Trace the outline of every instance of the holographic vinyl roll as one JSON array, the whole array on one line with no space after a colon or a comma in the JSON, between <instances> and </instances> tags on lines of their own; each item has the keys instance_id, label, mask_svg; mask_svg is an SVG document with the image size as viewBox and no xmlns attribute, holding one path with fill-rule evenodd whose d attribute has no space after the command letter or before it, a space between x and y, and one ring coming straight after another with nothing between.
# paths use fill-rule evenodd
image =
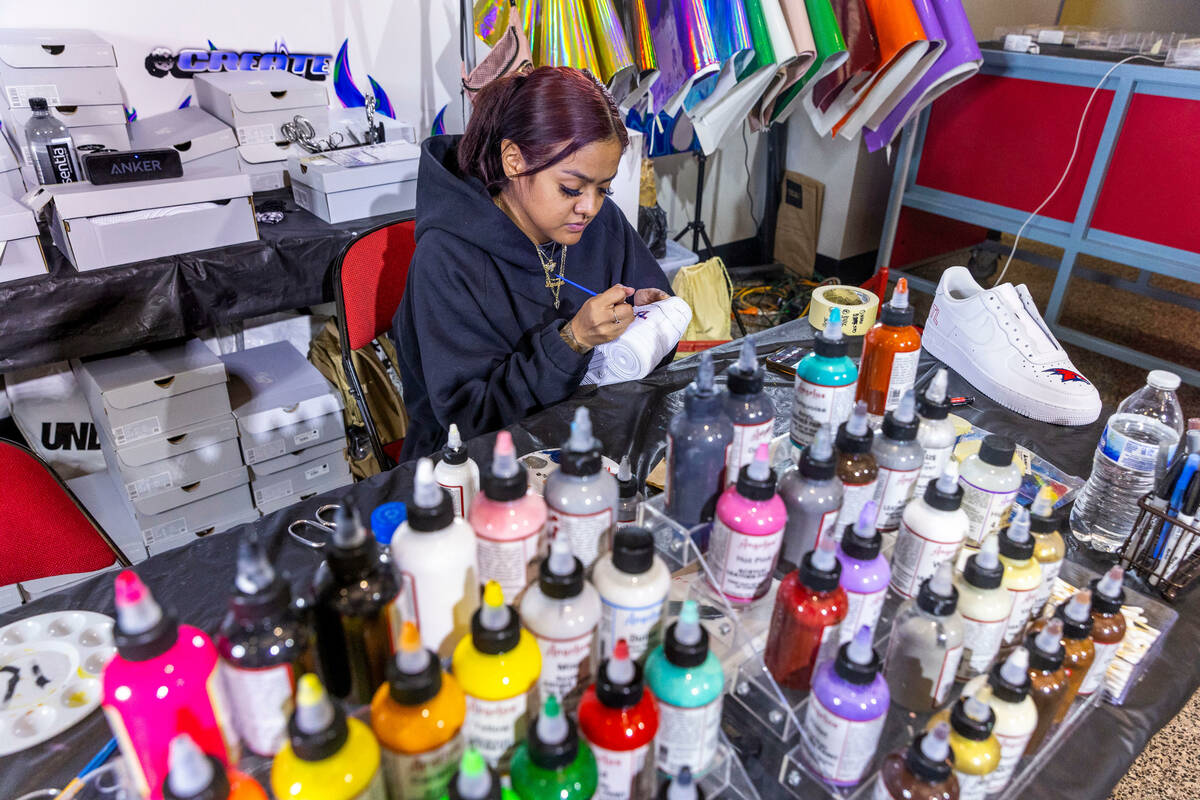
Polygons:
<instances>
[{"instance_id":1,"label":"holographic vinyl roll","mask_svg":"<svg viewBox=\"0 0 1200 800\"><path fill-rule=\"evenodd\" d=\"M624 30L614 4L614 0L584 0L596 55L601 69L597 75L604 81L609 83L618 73L633 67L634 61Z\"/></svg>"},{"instance_id":2,"label":"holographic vinyl roll","mask_svg":"<svg viewBox=\"0 0 1200 800\"><path fill-rule=\"evenodd\" d=\"M540 0L539 46L542 60L537 65L566 66L590 70L596 77L602 73L595 49L594 42L584 5L584 0Z\"/></svg>"},{"instance_id":3,"label":"holographic vinyl roll","mask_svg":"<svg viewBox=\"0 0 1200 800\"><path fill-rule=\"evenodd\" d=\"M490 47L494 47L500 40L504 32L509 25L510 13L509 0L475 0L473 8L473 18L475 34Z\"/></svg>"},{"instance_id":4,"label":"holographic vinyl roll","mask_svg":"<svg viewBox=\"0 0 1200 800\"><path fill-rule=\"evenodd\" d=\"M629 43L632 47L633 61L642 75L657 70L658 64L651 35L650 25L647 15L645 0L626 0L626 28Z\"/></svg>"},{"instance_id":5,"label":"holographic vinyl roll","mask_svg":"<svg viewBox=\"0 0 1200 800\"><path fill-rule=\"evenodd\" d=\"M741 52L753 47L748 17L743 0L705 0L704 5L718 58L723 62Z\"/></svg>"}]
</instances>

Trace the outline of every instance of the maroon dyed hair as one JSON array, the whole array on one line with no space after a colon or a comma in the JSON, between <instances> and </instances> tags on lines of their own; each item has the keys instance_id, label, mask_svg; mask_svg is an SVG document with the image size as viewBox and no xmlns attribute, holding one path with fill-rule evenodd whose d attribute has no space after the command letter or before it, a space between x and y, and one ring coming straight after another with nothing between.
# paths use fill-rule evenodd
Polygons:
<instances>
[{"instance_id":1,"label":"maroon dyed hair","mask_svg":"<svg viewBox=\"0 0 1200 800\"><path fill-rule=\"evenodd\" d=\"M566 67L541 67L524 74L515 74L492 81L476 94L470 120L458 148L458 164L462 173L480 179L492 194L497 194L510 180L504 171L501 158L501 143L506 139L515 143L529 167L520 177L531 175L551 167L592 143L617 138L623 150L628 146L628 135L617 108L608 92L587 71Z\"/></svg>"}]
</instances>

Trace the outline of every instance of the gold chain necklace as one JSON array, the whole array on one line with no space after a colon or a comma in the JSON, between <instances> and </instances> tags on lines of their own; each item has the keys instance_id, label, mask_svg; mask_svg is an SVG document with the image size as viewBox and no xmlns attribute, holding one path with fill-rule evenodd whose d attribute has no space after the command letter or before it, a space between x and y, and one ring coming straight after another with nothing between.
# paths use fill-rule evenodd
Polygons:
<instances>
[{"instance_id":1,"label":"gold chain necklace","mask_svg":"<svg viewBox=\"0 0 1200 800\"><path fill-rule=\"evenodd\" d=\"M560 308L560 291L564 282L562 278L565 272L565 264L567 248L564 244L559 259L557 276L554 272L555 266L553 255L547 256L535 242L534 246L545 275L545 287L551 290L554 300L554 306L556 310ZM516 222L501 195L496 195L493 200L494 204L512 220Z\"/></svg>"}]
</instances>

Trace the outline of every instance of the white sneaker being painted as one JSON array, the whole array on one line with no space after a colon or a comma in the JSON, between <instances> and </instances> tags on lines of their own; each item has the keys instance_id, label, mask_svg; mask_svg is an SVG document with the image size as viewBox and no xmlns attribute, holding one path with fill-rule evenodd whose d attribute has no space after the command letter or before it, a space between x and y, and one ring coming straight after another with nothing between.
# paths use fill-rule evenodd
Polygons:
<instances>
[{"instance_id":1,"label":"white sneaker being painted","mask_svg":"<svg viewBox=\"0 0 1200 800\"><path fill-rule=\"evenodd\" d=\"M1095 421L1102 410L1097 389L1078 371L1041 317L1026 287L1006 283L987 291L977 284L966 267L949 267L940 280L922 337L923 348L957 372L984 394L1004 406L1033 419L1062 425L1085 425Z\"/></svg>"}]
</instances>

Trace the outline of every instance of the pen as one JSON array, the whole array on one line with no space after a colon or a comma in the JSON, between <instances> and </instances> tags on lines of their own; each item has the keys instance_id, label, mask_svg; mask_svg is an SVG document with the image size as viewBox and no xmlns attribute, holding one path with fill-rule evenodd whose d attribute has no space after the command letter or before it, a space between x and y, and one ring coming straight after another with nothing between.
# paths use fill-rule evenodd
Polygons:
<instances>
[{"instance_id":1,"label":"pen","mask_svg":"<svg viewBox=\"0 0 1200 800\"><path fill-rule=\"evenodd\" d=\"M975 402L975 396L960 396L956 397L953 397L948 400L951 407L957 407L971 405Z\"/></svg>"},{"instance_id":2,"label":"pen","mask_svg":"<svg viewBox=\"0 0 1200 800\"><path fill-rule=\"evenodd\" d=\"M1169 562L1162 574L1162 578L1169 579L1173 577L1181 562L1192 555L1200 544L1200 540L1190 531L1186 532L1177 524L1173 529L1168 550ZM1200 508L1200 471L1193 476L1186 493L1178 520L1182 525L1191 527ZM1174 548L1174 553L1169 549Z\"/></svg>"},{"instance_id":3,"label":"pen","mask_svg":"<svg viewBox=\"0 0 1200 800\"><path fill-rule=\"evenodd\" d=\"M1185 492L1200 464L1200 454L1191 454L1187 458L1182 471L1172 490L1167 512L1168 516L1177 516L1180 512ZM1160 528L1157 541L1152 552L1151 569L1156 571L1166 543L1167 536L1171 527L1171 523L1165 521ZM1151 582L1157 582L1152 577Z\"/></svg>"},{"instance_id":4,"label":"pen","mask_svg":"<svg viewBox=\"0 0 1200 800\"><path fill-rule=\"evenodd\" d=\"M1172 488L1178 479L1183 469L1187 454L1181 452L1170 464L1148 500L1148 505L1158 510L1163 510L1167 508ZM1128 549L1131 563L1138 559L1141 550L1150 546L1151 540L1151 532L1154 527L1151 516L1151 522L1143 528L1133 546Z\"/></svg>"}]
</instances>

